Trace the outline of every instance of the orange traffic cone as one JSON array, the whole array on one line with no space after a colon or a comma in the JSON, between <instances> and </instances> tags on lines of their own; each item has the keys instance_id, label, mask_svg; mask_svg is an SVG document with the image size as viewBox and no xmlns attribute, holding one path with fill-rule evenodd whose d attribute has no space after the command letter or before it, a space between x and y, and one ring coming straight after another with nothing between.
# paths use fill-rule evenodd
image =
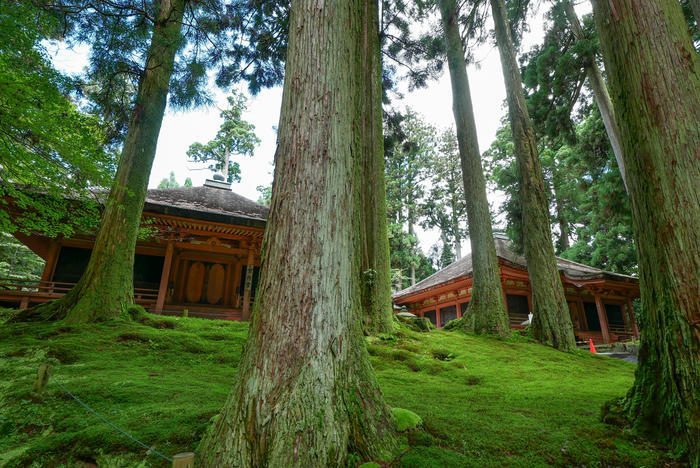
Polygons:
<instances>
[{"instance_id":1,"label":"orange traffic cone","mask_svg":"<svg viewBox=\"0 0 700 468\"><path fill-rule=\"evenodd\" d=\"M595 350L594 344L591 337L590 339L589 337L589 348L591 353L597 353L596 348Z\"/></svg>"}]
</instances>

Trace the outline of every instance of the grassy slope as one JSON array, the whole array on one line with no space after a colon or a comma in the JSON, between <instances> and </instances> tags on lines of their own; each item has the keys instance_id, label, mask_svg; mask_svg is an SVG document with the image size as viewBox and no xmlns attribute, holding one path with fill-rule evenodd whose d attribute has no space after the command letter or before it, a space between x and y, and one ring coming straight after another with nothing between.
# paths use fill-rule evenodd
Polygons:
<instances>
[{"instance_id":1,"label":"grassy slope","mask_svg":"<svg viewBox=\"0 0 700 468\"><path fill-rule=\"evenodd\" d=\"M137 446L87 412L50 382L40 398L30 396L30 391L39 362L53 361L55 377L109 420L167 455L194 449L210 419L223 404L235 375L235 368L246 336L247 324L204 320L148 316L143 323L116 322L69 328L57 324L3 325L0 329L0 356L0 376L0 466L57 466L63 462L70 466L81 460L104 466L167 466L162 460ZM657 466L665 461L663 453L623 432L598 422L599 408L605 400L622 395L632 382L634 366L625 362L586 354L563 354L529 342L508 342L441 331L421 334L402 329L395 335L372 340L368 346L381 386L390 404L417 412L424 421L422 430L412 432L403 439L412 446L400 461L405 466L535 466L558 465L615 466Z\"/></svg>"}]
</instances>

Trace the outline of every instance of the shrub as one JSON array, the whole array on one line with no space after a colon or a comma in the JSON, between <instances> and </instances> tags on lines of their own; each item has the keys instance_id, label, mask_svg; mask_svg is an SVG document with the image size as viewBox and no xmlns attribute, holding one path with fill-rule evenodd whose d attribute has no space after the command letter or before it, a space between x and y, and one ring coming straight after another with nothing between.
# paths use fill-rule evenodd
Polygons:
<instances>
[{"instance_id":1,"label":"shrub","mask_svg":"<svg viewBox=\"0 0 700 468\"><path fill-rule=\"evenodd\" d=\"M391 409L392 417L398 431L401 432L411 429L414 429L423 424L422 418L412 411L405 409L395 407Z\"/></svg>"}]
</instances>

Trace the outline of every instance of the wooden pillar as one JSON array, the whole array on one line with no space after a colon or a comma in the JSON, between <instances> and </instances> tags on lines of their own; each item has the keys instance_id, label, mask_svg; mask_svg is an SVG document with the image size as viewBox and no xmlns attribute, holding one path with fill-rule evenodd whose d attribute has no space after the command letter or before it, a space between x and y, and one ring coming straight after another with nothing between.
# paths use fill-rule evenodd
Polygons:
<instances>
[{"instance_id":1,"label":"wooden pillar","mask_svg":"<svg viewBox=\"0 0 700 468\"><path fill-rule=\"evenodd\" d=\"M251 243L251 245L248 252L248 256L246 268L246 274L244 286L243 306L242 315L242 320L247 322L250 318L250 297L252 286L253 279L254 261L254 247Z\"/></svg>"},{"instance_id":2,"label":"wooden pillar","mask_svg":"<svg viewBox=\"0 0 700 468\"><path fill-rule=\"evenodd\" d=\"M440 328L440 309L437 305L435 309L436 315L436 328Z\"/></svg>"},{"instance_id":3,"label":"wooden pillar","mask_svg":"<svg viewBox=\"0 0 700 468\"><path fill-rule=\"evenodd\" d=\"M158 294L155 310L155 313L162 313L164 303L166 295L170 272L174 248L174 242L167 242L166 251L164 261Z\"/></svg>"},{"instance_id":4,"label":"wooden pillar","mask_svg":"<svg viewBox=\"0 0 700 468\"><path fill-rule=\"evenodd\" d=\"M19 307L20 310L27 309L29 305L29 297L27 296L23 297L22 296Z\"/></svg>"},{"instance_id":5,"label":"wooden pillar","mask_svg":"<svg viewBox=\"0 0 700 468\"><path fill-rule=\"evenodd\" d=\"M57 255L59 248L59 243L51 240L47 256L45 260L45 266L41 278L41 282L49 281L51 280L55 267L57 259Z\"/></svg>"},{"instance_id":6,"label":"wooden pillar","mask_svg":"<svg viewBox=\"0 0 700 468\"><path fill-rule=\"evenodd\" d=\"M579 292L579 294L576 299L581 316L582 320L582 328L587 331L591 329L587 321L587 317L585 312L585 308L583 300Z\"/></svg>"},{"instance_id":7,"label":"wooden pillar","mask_svg":"<svg viewBox=\"0 0 700 468\"><path fill-rule=\"evenodd\" d=\"M626 301L627 311L632 330L635 337L639 338L640 334L638 328L631 299L627 297Z\"/></svg>"},{"instance_id":8,"label":"wooden pillar","mask_svg":"<svg viewBox=\"0 0 700 468\"><path fill-rule=\"evenodd\" d=\"M607 344L611 342L610 338L609 327L607 316L601 297L598 295L594 295L596 307L601 327L603 338L603 343Z\"/></svg>"}]
</instances>

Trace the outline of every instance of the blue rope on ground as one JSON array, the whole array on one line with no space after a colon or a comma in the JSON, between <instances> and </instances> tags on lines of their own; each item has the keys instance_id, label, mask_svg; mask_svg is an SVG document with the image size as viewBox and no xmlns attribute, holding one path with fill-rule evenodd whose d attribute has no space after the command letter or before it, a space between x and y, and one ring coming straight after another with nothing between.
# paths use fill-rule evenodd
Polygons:
<instances>
[{"instance_id":1,"label":"blue rope on ground","mask_svg":"<svg viewBox=\"0 0 700 468\"><path fill-rule=\"evenodd\" d=\"M148 446L132 436L106 419L83 402L73 394L47 371L48 376L66 393L87 410L104 422L133 441L157 455L166 460L172 463L172 458L166 456L159 452L153 448Z\"/></svg>"}]
</instances>

